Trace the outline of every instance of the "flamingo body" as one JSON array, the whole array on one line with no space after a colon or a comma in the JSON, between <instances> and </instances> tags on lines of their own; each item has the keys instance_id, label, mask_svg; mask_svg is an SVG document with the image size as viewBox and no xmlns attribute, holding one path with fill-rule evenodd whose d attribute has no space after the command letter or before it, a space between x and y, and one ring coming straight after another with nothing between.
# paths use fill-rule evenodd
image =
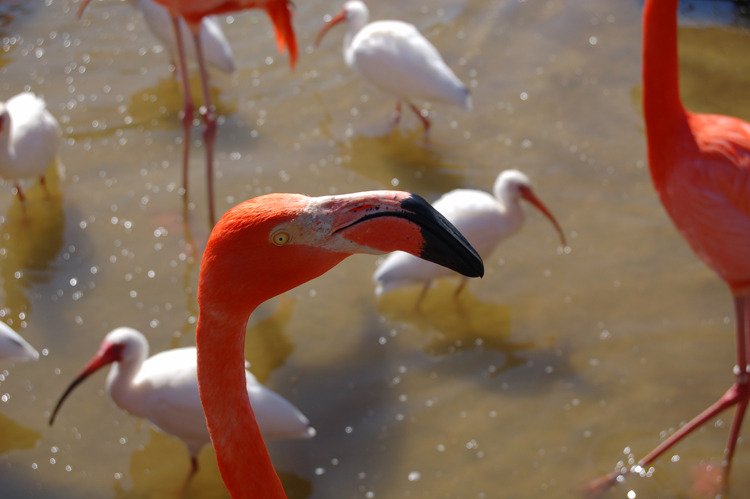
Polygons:
<instances>
[{"instance_id":1,"label":"flamingo body","mask_svg":"<svg viewBox=\"0 0 750 499\"><path fill-rule=\"evenodd\" d=\"M698 256L738 293L750 291L750 123L729 116L690 113L685 111L685 136L674 138L675 150L670 151L660 144L649 145L654 184L662 202L681 234Z\"/></svg>"},{"instance_id":2,"label":"flamingo body","mask_svg":"<svg viewBox=\"0 0 750 499\"><path fill-rule=\"evenodd\" d=\"M643 99L650 172L654 186L664 207L680 233L697 255L727 283L733 295L735 309L737 362L734 369L735 383L714 403L661 443L634 466L632 470L641 470L688 435L728 408L736 406L723 461L721 487L726 492L731 465L750 397L750 234L750 124L737 118L718 115L693 113L685 110L680 98L677 41L677 12L679 0L645 0L643 19ZM590 483L586 490L598 495L616 482L617 478L631 470L622 468Z\"/></svg>"},{"instance_id":3,"label":"flamingo body","mask_svg":"<svg viewBox=\"0 0 750 499\"><path fill-rule=\"evenodd\" d=\"M289 51L291 65L294 66L297 58L297 49L296 40L291 23L291 14L288 0L153 0L163 6L172 14L184 18L194 34L202 19L211 15L227 14L253 8L262 8L267 12L273 23L279 49L281 53L286 47Z\"/></svg>"},{"instance_id":4,"label":"flamingo body","mask_svg":"<svg viewBox=\"0 0 750 499\"><path fill-rule=\"evenodd\" d=\"M28 92L23 92L0 104L0 177L14 181L34 177L42 177L53 162L57 154L61 135L61 130L58 122L47 110L43 99ZM23 193L18 188L19 197L23 198Z\"/></svg>"},{"instance_id":5,"label":"flamingo body","mask_svg":"<svg viewBox=\"0 0 750 499\"><path fill-rule=\"evenodd\" d=\"M99 351L60 399L50 421L52 423L62 403L72 389L86 377L107 364L112 364L106 383L106 389L117 406L134 416L147 419L158 430L178 438L185 443L193 460L210 440L199 395L197 377L197 355L194 346L164 351L147 358L149 347L146 338L137 330L129 328L119 328L110 332L103 341ZM306 439L315 435L315 431L301 412L283 397L261 385L251 373L245 370L245 389L256 412L261 433L265 438L284 439Z\"/></svg>"},{"instance_id":6,"label":"flamingo body","mask_svg":"<svg viewBox=\"0 0 750 499\"><path fill-rule=\"evenodd\" d=\"M37 360L39 356L38 352L9 326L0 320L0 359L15 361L22 361Z\"/></svg>"},{"instance_id":7,"label":"flamingo body","mask_svg":"<svg viewBox=\"0 0 750 499\"><path fill-rule=\"evenodd\" d=\"M250 314L262 302L319 276L353 253L381 254L396 250L403 250L451 267L469 276L482 276L483 268L480 258L469 244L449 222L418 196L394 191L373 192L315 198L292 194L271 194L249 200L228 211L213 229L203 256L198 288L199 314L196 342L198 353L198 377L201 398L223 480L233 498L281 499L286 497L268 456L244 383L243 373L245 328Z\"/></svg>"},{"instance_id":8,"label":"flamingo body","mask_svg":"<svg viewBox=\"0 0 750 499\"><path fill-rule=\"evenodd\" d=\"M344 59L347 65L357 71L363 78L382 90L395 96L398 100L410 103L415 98L442 102L463 107L469 111L472 106L471 97L468 89L445 63L437 50L413 25L400 21L378 21L369 23L369 11L364 3L358 0L350 0L344 4L342 11L322 29L316 41L316 46L328 29L339 22L348 21L348 30L344 39Z\"/></svg>"},{"instance_id":9,"label":"flamingo body","mask_svg":"<svg viewBox=\"0 0 750 499\"><path fill-rule=\"evenodd\" d=\"M236 68L233 53L219 22L215 16L207 16L201 19L200 28L201 45L206 63L210 66L229 74L234 73ZM152 0L133 0L134 5L142 14L149 28L159 40L167 46L172 54L177 54L177 46L169 12L165 7ZM182 18L180 22L182 42L185 49L185 57L196 61L195 45L189 41L192 33Z\"/></svg>"},{"instance_id":10,"label":"flamingo body","mask_svg":"<svg viewBox=\"0 0 750 499\"><path fill-rule=\"evenodd\" d=\"M550 219L558 231L564 247L565 239L555 219L533 194L528 177L518 170L507 170L499 174L493 186L493 194L478 190L462 189L453 190L445 194L434 203L434 207L450 221L467 239L483 259L487 259L499 243L519 230L524 223L525 215L521 202L524 198L538 206ZM380 295L403 286L420 283L426 286L434 279L447 276L456 275L453 271L415 257L407 253L398 251L389 255L376 271L373 277L376 287L376 295Z\"/></svg>"}]
</instances>

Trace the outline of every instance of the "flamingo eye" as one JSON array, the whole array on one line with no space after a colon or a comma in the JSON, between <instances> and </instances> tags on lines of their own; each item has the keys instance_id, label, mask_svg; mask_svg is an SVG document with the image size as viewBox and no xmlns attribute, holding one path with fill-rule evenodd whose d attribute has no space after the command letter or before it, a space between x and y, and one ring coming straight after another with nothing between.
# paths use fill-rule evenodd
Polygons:
<instances>
[{"instance_id":1,"label":"flamingo eye","mask_svg":"<svg viewBox=\"0 0 750 499\"><path fill-rule=\"evenodd\" d=\"M286 232L281 231L276 233L272 236L272 241L275 245L280 246L282 246L288 243L290 239L290 235Z\"/></svg>"}]
</instances>

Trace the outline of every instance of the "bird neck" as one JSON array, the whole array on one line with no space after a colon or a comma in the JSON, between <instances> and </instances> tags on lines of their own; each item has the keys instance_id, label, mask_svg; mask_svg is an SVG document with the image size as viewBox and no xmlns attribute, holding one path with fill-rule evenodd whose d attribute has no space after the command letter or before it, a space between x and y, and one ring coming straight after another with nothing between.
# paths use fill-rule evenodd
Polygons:
<instances>
[{"instance_id":1,"label":"bird neck","mask_svg":"<svg viewBox=\"0 0 750 499\"><path fill-rule=\"evenodd\" d=\"M10 130L11 126L10 119L6 117L5 124L0 131L0 163L7 164L15 160L15 150L10 135Z\"/></svg>"},{"instance_id":2,"label":"bird neck","mask_svg":"<svg viewBox=\"0 0 750 499\"><path fill-rule=\"evenodd\" d=\"M133 396L133 383L138 373L142 367L144 359L140 358L131 360L127 362L117 362L113 363L107 376L106 387L108 393L117 406L134 416L145 417L146 415L141 405L143 401L143 397Z\"/></svg>"},{"instance_id":3,"label":"bird neck","mask_svg":"<svg viewBox=\"0 0 750 499\"><path fill-rule=\"evenodd\" d=\"M686 115L679 94L679 75L677 33L677 11L679 0L647 0L644 6L643 23L643 101L650 167L652 176L657 186L667 173L666 169L675 162L667 160L682 149L685 144L679 144L687 138L692 138Z\"/></svg>"},{"instance_id":4,"label":"bird neck","mask_svg":"<svg viewBox=\"0 0 750 499\"><path fill-rule=\"evenodd\" d=\"M347 32L344 38L344 55L346 63L351 66L351 61L353 58L353 49L352 44L353 40L357 34L369 21L369 13L357 11L355 12L350 12L347 22L348 26Z\"/></svg>"},{"instance_id":5,"label":"bird neck","mask_svg":"<svg viewBox=\"0 0 750 499\"><path fill-rule=\"evenodd\" d=\"M245 330L249 314L232 315L211 311L211 304L204 304L199 315L196 337L199 389L210 436L217 455L218 464L224 482L232 499L245 498L286 499L281 483L273 467L249 400L246 387L244 349ZM253 303L253 309L260 303Z\"/></svg>"}]
</instances>

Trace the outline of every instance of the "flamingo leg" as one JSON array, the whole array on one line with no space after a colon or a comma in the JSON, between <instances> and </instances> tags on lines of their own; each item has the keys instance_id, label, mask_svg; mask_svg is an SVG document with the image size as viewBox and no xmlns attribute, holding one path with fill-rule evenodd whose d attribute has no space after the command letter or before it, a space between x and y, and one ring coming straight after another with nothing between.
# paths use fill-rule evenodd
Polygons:
<instances>
[{"instance_id":1,"label":"flamingo leg","mask_svg":"<svg viewBox=\"0 0 750 499\"><path fill-rule=\"evenodd\" d=\"M457 300L459 295L465 287L467 283L467 279L466 278L462 278L460 283L459 285L454 292L454 300Z\"/></svg>"},{"instance_id":2,"label":"flamingo leg","mask_svg":"<svg viewBox=\"0 0 750 499\"><path fill-rule=\"evenodd\" d=\"M429 131L431 124L429 120L425 117L417 107L410 103L409 106L412 111L417 115L422 122L424 127L424 133L426 139Z\"/></svg>"},{"instance_id":3,"label":"flamingo leg","mask_svg":"<svg viewBox=\"0 0 750 499\"><path fill-rule=\"evenodd\" d=\"M747 296L735 296L735 306L737 325L737 340L738 362L736 367L737 383L744 386L744 394L737 403L737 408L733 419L723 464L722 482L724 490L728 491L728 479L735 450L741 427L750 399L750 367L747 362L750 357L750 322L747 317L750 312L747 305Z\"/></svg>"},{"instance_id":4,"label":"flamingo leg","mask_svg":"<svg viewBox=\"0 0 750 499\"><path fill-rule=\"evenodd\" d=\"M15 182L15 186L17 191L17 193L21 202L21 203L25 203L26 198L25 197L19 183L17 182Z\"/></svg>"},{"instance_id":5,"label":"flamingo leg","mask_svg":"<svg viewBox=\"0 0 750 499\"><path fill-rule=\"evenodd\" d=\"M399 124L401 116L401 101L397 100L395 109L394 110L392 114L392 126L395 126Z\"/></svg>"},{"instance_id":6,"label":"flamingo leg","mask_svg":"<svg viewBox=\"0 0 750 499\"><path fill-rule=\"evenodd\" d=\"M204 125L203 136L207 159L207 181L208 195L209 217L211 228L215 225L215 218L213 192L213 154L217 129L215 109L211 103L208 75L200 40L200 25L195 26L191 26L199 67L204 99L204 106L199 110L204 120Z\"/></svg>"},{"instance_id":7,"label":"flamingo leg","mask_svg":"<svg viewBox=\"0 0 750 499\"><path fill-rule=\"evenodd\" d=\"M41 174L40 179L40 183L42 186L45 192L46 197L48 198L50 197L50 193L46 182L46 176Z\"/></svg>"},{"instance_id":8,"label":"flamingo leg","mask_svg":"<svg viewBox=\"0 0 750 499\"><path fill-rule=\"evenodd\" d=\"M722 477L722 488L727 491L727 481L742 422L750 399L750 369L747 364L747 360L750 356L750 322L748 318L749 311L747 305L749 294L734 297L735 305L737 345L737 365L735 369L736 380L732 387L715 403L705 410L663 442L642 459L634 467L617 470L591 482L580 490L586 497L597 498L616 483L618 477L640 468L646 467L665 452L695 430L720 413L736 404L737 408L734 415L724 459Z\"/></svg>"},{"instance_id":9,"label":"flamingo leg","mask_svg":"<svg viewBox=\"0 0 750 499\"><path fill-rule=\"evenodd\" d=\"M430 280L429 280L424 284L414 308L415 312L419 312L422 303L430 286L432 281Z\"/></svg>"},{"instance_id":10,"label":"flamingo leg","mask_svg":"<svg viewBox=\"0 0 750 499\"><path fill-rule=\"evenodd\" d=\"M172 14L171 17L176 40L179 64L179 70L182 82L183 92L183 103L182 120L184 136L182 170L183 168L183 194L187 201L188 189L188 169L190 142L190 137L194 111L195 109L191 94L183 39L181 35L180 20L179 16Z\"/></svg>"}]
</instances>

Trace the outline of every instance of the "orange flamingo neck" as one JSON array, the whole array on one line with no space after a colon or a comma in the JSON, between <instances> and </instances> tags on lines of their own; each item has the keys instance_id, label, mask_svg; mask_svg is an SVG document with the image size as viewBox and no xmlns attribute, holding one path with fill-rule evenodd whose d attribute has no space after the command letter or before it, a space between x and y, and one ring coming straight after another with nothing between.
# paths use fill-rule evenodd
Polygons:
<instances>
[{"instance_id":1,"label":"orange flamingo neck","mask_svg":"<svg viewBox=\"0 0 750 499\"><path fill-rule=\"evenodd\" d=\"M199 387L210 434L217 456L220 471L231 497L235 499L244 498L287 499L281 483L273 467L254 415L246 390L244 348L245 329L249 315L234 317L202 311L199 318L196 337L198 356L198 377L201 381Z\"/></svg>"},{"instance_id":2,"label":"orange flamingo neck","mask_svg":"<svg viewBox=\"0 0 750 499\"><path fill-rule=\"evenodd\" d=\"M214 227L202 259L198 290L198 299L200 311L196 335L199 391L209 431L224 482L232 499L287 499L260 433L246 390L244 348L246 326L251 313L261 303L324 273L349 255L298 245L274 251L269 236L271 228L284 220L281 213L291 220L307 206L308 198L300 195L272 195L246 201L231 210Z\"/></svg>"},{"instance_id":3,"label":"orange flamingo neck","mask_svg":"<svg viewBox=\"0 0 750 499\"><path fill-rule=\"evenodd\" d=\"M679 73L677 31L677 11L679 0L646 0L644 7L643 22L643 102L651 173L656 185L660 185L668 172L668 168L675 163L671 158L687 145L685 139L693 142L686 113L681 101L679 91Z\"/></svg>"}]
</instances>

